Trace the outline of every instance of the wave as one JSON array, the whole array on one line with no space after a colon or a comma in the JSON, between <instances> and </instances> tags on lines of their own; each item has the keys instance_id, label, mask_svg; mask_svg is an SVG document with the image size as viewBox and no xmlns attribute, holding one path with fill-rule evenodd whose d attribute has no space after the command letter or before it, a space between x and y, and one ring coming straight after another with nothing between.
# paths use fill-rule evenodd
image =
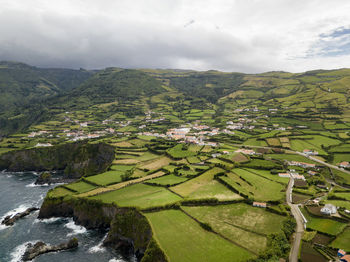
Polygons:
<instances>
[{"instance_id":1,"label":"wave","mask_svg":"<svg viewBox=\"0 0 350 262\"><path fill-rule=\"evenodd\" d=\"M112 258L114 259L110 259L109 262L124 262L124 260L120 259Z\"/></svg>"},{"instance_id":2,"label":"wave","mask_svg":"<svg viewBox=\"0 0 350 262\"><path fill-rule=\"evenodd\" d=\"M10 253L11 258L10 262L22 262L22 258L27 248L27 245L30 243L34 244L35 243L40 240L29 241L22 244L21 244L15 248L13 252Z\"/></svg>"},{"instance_id":3,"label":"wave","mask_svg":"<svg viewBox=\"0 0 350 262\"><path fill-rule=\"evenodd\" d=\"M78 225L77 226L73 220L72 220L66 224L65 223L65 227L72 230L73 232L67 234L67 236L70 236L78 234L83 234L87 232L87 229L85 227Z\"/></svg>"},{"instance_id":4,"label":"wave","mask_svg":"<svg viewBox=\"0 0 350 262\"><path fill-rule=\"evenodd\" d=\"M47 224L54 223L61 220L66 220L66 218L60 217L52 217L54 218L42 219L36 219L32 222L35 223L45 223Z\"/></svg>"},{"instance_id":5,"label":"wave","mask_svg":"<svg viewBox=\"0 0 350 262\"><path fill-rule=\"evenodd\" d=\"M2 222L4 218L11 215L12 216L18 213L23 212L27 209L31 207L30 205L26 204L21 204L20 206L14 209L9 211L0 218L0 223ZM2 230L9 227L9 226L4 225L0 224L0 230Z\"/></svg>"},{"instance_id":6,"label":"wave","mask_svg":"<svg viewBox=\"0 0 350 262\"><path fill-rule=\"evenodd\" d=\"M89 253L93 253L104 252L106 251L105 246L104 248L103 243L106 238L108 234L108 232L103 238L98 244L98 245L91 247L88 251Z\"/></svg>"},{"instance_id":7,"label":"wave","mask_svg":"<svg viewBox=\"0 0 350 262\"><path fill-rule=\"evenodd\" d=\"M25 186L28 187L48 187L53 186L62 185L65 183L59 182L59 183L43 184L35 184L35 182L33 182Z\"/></svg>"}]
</instances>

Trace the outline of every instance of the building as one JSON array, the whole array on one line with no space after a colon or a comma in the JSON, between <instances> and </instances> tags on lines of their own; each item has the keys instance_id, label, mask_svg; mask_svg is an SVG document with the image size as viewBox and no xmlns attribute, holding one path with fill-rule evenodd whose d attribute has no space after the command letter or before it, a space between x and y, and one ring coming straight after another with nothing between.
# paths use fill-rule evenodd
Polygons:
<instances>
[{"instance_id":1,"label":"building","mask_svg":"<svg viewBox=\"0 0 350 262\"><path fill-rule=\"evenodd\" d=\"M304 149L303 152L304 154L309 155L318 155L318 151L314 151L309 149Z\"/></svg>"},{"instance_id":2,"label":"building","mask_svg":"<svg viewBox=\"0 0 350 262\"><path fill-rule=\"evenodd\" d=\"M246 149L239 149L234 152L238 153L242 153L248 155L252 155L256 154L254 150Z\"/></svg>"},{"instance_id":3,"label":"building","mask_svg":"<svg viewBox=\"0 0 350 262\"><path fill-rule=\"evenodd\" d=\"M337 253L338 257L342 257L346 255L346 252L344 250L340 249L339 249Z\"/></svg>"},{"instance_id":4,"label":"building","mask_svg":"<svg viewBox=\"0 0 350 262\"><path fill-rule=\"evenodd\" d=\"M331 204L327 204L322 208L320 209L322 210L320 210L322 214L329 215L335 214L337 211L337 210L336 206L335 206Z\"/></svg>"},{"instance_id":5,"label":"building","mask_svg":"<svg viewBox=\"0 0 350 262\"><path fill-rule=\"evenodd\" d=\"M288 178L290 178L290 174L288 173L278 173L279 177Z\"/></svg>"},{"instance_id":6,"label":"building","mask_svg":"<svg viewBox=\"0 0 350 262\"><path fill-rule=\"evenodd\" d=\"M349 168L350 166L349 162L345 161L344 161L340 163L339 162L339 167L344 168Z\"/></svg>"},{"instance_id":7,"label":"building","mask_svg":"<svg viewBox=\"0 0 350 262\"><path fill-rule=\"evenodd\" d=\"M48 143L38 143L34 146L37 147L49 147L53 145L49 143Z\"/></svg>"},{"instance_id":8,"label":"building","mask_svg":"<svg viewBox=\"0 0 350 262\"><path fill-rule=\"evenodd\" d=\"M253 206L256 207L266 208L267 204L266 206L266 203L260 202L253 202Z\"/></svg>"},{"instance_id":9,"label":"building","mask_svg":"<svg viewBox=\"0 0 350 262\"><path fill-rule=\"evenodd\" d=\"M341 256L340 261L345 262L350 262L350 255L346 255L342 257Z\"/></svg>"}]
</instances>

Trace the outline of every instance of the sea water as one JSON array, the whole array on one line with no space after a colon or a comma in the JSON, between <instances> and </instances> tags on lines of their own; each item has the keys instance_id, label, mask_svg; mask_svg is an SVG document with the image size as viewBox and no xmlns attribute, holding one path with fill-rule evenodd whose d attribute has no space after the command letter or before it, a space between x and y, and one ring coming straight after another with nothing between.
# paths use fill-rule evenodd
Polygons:
<instances>
[{"instance_id":1,"label":"sea water","mask_svg":"<svg viewBox=\"0 0 350 262\"><path fill-rule=\"evenodd\" d=\"M134 257L130 258L123 258L121 255L110 249L102 246L103 240L106 236L106 232L101 232L94 230L88 230L82 226L76 225L71 218L53 218L41 220L37 219L38 211L17 221L13 226L8 226L0 225L0 262L19 262L26 249L26 245L40 240L48 244L57 244L68 241L70 238L75 237L79 240L79 247L73 250L44 254L36 258L34 262L43 262L47 261L54 262L80 262L94 262L98 261L105 262L123 262L125 261L132 262L136 261ZM35 186L34 182L38 175L34 172L19 172L21 173L0 172L0 221L8 215L17 213L25 210L30 207L40 207L41 204L48 190L56 185Z\"/></svg>"}]
</instances>

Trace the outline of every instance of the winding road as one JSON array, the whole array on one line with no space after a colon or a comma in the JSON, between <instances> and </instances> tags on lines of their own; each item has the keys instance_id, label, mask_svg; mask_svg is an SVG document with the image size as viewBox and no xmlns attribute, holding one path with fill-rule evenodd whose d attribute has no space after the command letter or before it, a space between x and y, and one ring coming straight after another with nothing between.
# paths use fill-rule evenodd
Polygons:
<instances>
[{"instance_id":1,"label":"winding road","mask_svg":"<svg viewBox=\"0 0 350 262\"><path fill-rule=\"evenodd\" d=\"M291 249L289 259L290 262L298 262L298 257L301 241L302 236L304 231L304 222L303 217L298 205L292 203L292 190L294 183L294 179L290 177L290 179L286 193L286 203L290 206L292 215L293 215L296 221L297 225L293 243L292 242ZM303 156L311 160L321 164L328 167L341 171L350 175L350 171L342 169L337 166L328 163L321 160L298 151L288 150L285 149L285 153L289 153L296 154ZM278 149L273 147L255 146L246 145L238 144L233 144L236 146L250 148L276 149ZM280 149L282 148L277 148Z\"/></svg>"},{"instance_id":2,"label":"winding road","mask_svg":"<svg viewBox=\"0 0 350 262\"><path fill-rule=\"evenodd\" d=\"M301 213L297 205L292 203L292 189L294 184L294 180L295 179L291 178L290 179L286 193L286 201L289 206L290 206L292 215L293 215L295 219L297 224L296 231L294 237L294 241L291 247L291 249L289 259L290 262L297 262L298 260L298 256L302 235L303 237L304 227L304 222Z\"/></svg>"}]
</instances>

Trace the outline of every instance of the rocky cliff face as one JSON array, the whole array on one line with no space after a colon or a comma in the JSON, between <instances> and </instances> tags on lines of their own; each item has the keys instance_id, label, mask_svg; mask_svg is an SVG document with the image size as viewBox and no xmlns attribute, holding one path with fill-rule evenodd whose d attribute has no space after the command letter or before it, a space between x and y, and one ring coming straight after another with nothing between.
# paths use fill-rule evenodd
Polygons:
<instances>
[{"instance_id":1,"label":"rocky cliff face","mask_svg":"<svg viewBox=\"0 0 350 262\"><path fill-rule=\"evenodd\" d=\"M114 147L102 143L96 144L89 144L85 142L78 142L76 143L69 143L57 146L42 148L37 148L15 151L11 151L0 156L0 170L6 169L9 171L39 171L64 170L65 176L67 178L78 178L84 175L91 175L103 172L110 166L114 158Z\"/></svg>"},{"instance_id":2,"label":"rocky cliff face","mask_svg":"<svg viewBox=\"0 0 350 262\"><path fill-rule=\"evenodd\" d=\"M146 218L137 210L133 208L120 208L114 205L102 203L98 201L86 199L75 199L71 198L67 199L61 198L52 199L47 196L39 212L39 218L62 217L72 217L76 223L90 229L110 229L104 244L125 254L125 255L136 254L138 261L147 262L166 262L167 260L163 252L152 238L152 229Z\"/></svg>"}]
</instances>

